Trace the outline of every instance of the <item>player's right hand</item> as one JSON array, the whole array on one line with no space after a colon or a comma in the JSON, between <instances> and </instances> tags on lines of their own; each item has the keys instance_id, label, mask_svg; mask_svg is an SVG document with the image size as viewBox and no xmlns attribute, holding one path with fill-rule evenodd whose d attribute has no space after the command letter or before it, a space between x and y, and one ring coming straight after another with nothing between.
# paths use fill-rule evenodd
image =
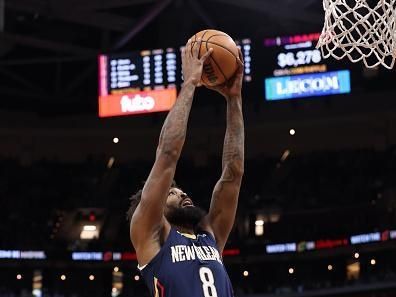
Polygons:
<instances>
[{"instance_id":1,"label":"player's right hand","mask_svg":"<svg viewBox=\"0 0 396 297\"><path fill-rule=\"evenodd\" d=\"M207 86L207 88L211 89L218 92L226 98L226 100L237 97L240 98L241 96L242 85L243 81L244 67L243 55L240 49L238 49L239 56L237 60L238 66L238 68L236 72L232 78L231 78L223 84L218 86Z\"/></svg>"},{"instance_id":2,"label":"player's right hand","mask_svg":"<svg viewBox=\"0 0 396 297\"><path fill-rule=\"evenodd\" d=\"M202 39L198 39L195 43L190 39L187 43L185 48L183 49L182 56L182 68L184 80L185 83L190 82L196 86L199 86L201 79L203 68L204 62L206 61L213 51L212 47L199 59L199 50L201 47Z\"/></svg>"}]
</instances>

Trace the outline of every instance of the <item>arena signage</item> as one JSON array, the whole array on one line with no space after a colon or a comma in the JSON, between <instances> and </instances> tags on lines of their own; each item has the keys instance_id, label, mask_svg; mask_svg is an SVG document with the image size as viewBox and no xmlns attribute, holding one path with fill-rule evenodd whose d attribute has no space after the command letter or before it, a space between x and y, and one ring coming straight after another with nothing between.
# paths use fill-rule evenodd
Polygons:
<instances>
[{"instance_id":1,"label":"arena signage","mask_svg":"<svg viewBox=\"0 0 396 297\"><path fill-rule=\"evenodd\" d=\"M296 252L297 248L297 247L296 243L284 243L286 244L281 244L267 245L266 248L266 252L269 254L279 253L292 252Z\"/></svg>"},{"instance_id":2,"label":"arena signage","mask_svg":"<svg viewBox=\"0 0 396 297\"><path fill-rule=\"evenodd\" d=\"M265 79L265 98L268 100L279 100L306 97L351 93L350 72L347 70L340 71L317 73L279 77L274 77Z\"/></svg>"},{"instance_id":3,"label":"arena signage","mask_svg":"<svg viewBox=\"0 0 396 297\"><path fill-rule=\"evenodd\" d=\"M106 252L74 252L70 255L73 261L101 261L105 262L112 261L137 261L136 253L132 252L116 252L108 251ZM223 251L223 256L236 256L240 254L240 249L227 249ZM1 250L0 255L1 257Z\"/></svg>"},{"instance_id":4,"label":"arena signage","mask_svg":"<svg viewBox=\"0 0 396 297\"><path fill-rule=\"evenodd\" d=\"M297 244L297 250L298 252L302 252L311 250L315 250L315 242L311 241L302 241Z\"/></svg>"},{"instance_id":5,"label":"arena signage","mask_svg":"<svg viewBox=\"0 0 396 297\"><path fill-rule=\"evenodd\" d=\"M103 259L103 253L101 252L73 252L72 255L72 260L79 261L102 261Z\"/></svg>"},{"instance_id":6,"label":"arena signage","mask_svg":"<svg viewBox=\"0 0 396 297\"><path fill-rule=\"evenodd\" d=\"M264 39L264 46L268 47L295 44L303 43L308 42L314 42L318 41L320 37L320 33L311 33L307 34L303 34L291 36L284 36L272 38L268 38Z\"/></svg>"},{"instance_id":7,"label":"arena signage","mask_svg":"<svg viewBox=\"0 0 396 297\"><path fill-rule=\"evenodd\" d=\"M350 240L352 245L358 244L362 244L366 243L375 242L381 241L381 234L380 232L376 232L374 233L363 234L352 236L351 236Z\"/></svg>"},{"instance_id":8,"label":"arena signage","mask_svg":"<svg viewBox=\"0 0 396 297\"><path fill-rule=\"evenodd\" d=\"M177 93L176 88L167 89L144 91L133 92L126 94L118 94L103 96L99 96L99 117L106 117L126 115L148 113L166 111L170 110L176 101Z\"/></svg>"},{"instance_id":9,"label":"arena signage","mask_svg":"<svg viewBox=\"0 0 396 297\"><path fill-rule=\"evenodd\" d=\"M47 259L47 257L44 251L29 251L11 250L0 250L0 259L37 259L42 260Z\"/></svg>"},{"instance_id":10,"label":"arena signage","mask_svg":"<svg viewBox=\"0 0 396 297\"><path fill-rule=\"evenodd\" d=\"M316 249L329 249L348 245L348 239L344 238L342 239L333 239L319 240L315 242L315 245Z\"/></svg>"}]
</instances>

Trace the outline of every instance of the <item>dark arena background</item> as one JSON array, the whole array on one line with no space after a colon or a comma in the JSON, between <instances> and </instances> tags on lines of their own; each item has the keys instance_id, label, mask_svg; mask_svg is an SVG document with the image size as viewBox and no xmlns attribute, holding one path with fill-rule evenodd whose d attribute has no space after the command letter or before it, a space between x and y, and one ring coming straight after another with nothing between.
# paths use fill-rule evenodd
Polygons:
<instances>
[{"instance_id":1,"label":"dark arena background","mask_svg":"<svg viewBox=\"0 0 396 297\"><path fill-rule=\"evenodd\" d=\"M285 296L396 297L396 71L383 68L365 69L362 63L353 64L346 60L324 59L316 46L323 24L324 14L321 0L283 0L271 1L249 0L111 0L0 0L0 297L32 296L62 297L113 296L143 297L149 294L137 270L136 256L129 239L129 227L125 217L130 197L147 177L153 163L161 126L180 89L181 75L180 49L194 33L207 28L221 30L233 37L241 48L245 61L245 78L243 93L246 136L246 162L236 222L223 256L236 296L256 297ZM176 174L176 181L199 204L207 209L213 187L221 173L221 154L225 128L225 101L214 92L201 88L196 93L189 125L188 136Z\"/></svg>"}]
</instances>

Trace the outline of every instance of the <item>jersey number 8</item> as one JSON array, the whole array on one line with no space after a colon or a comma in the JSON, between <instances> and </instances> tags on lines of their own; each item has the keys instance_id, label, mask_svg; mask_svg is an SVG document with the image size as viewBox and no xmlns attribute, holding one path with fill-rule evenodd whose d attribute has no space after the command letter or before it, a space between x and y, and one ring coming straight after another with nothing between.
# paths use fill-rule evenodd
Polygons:
<instances>
[{"instance_id":1,"label":"jersey number 8","mask_svg":"<svg viewBox=\"0 0 396 297\"><path fill-rule=\"evenodd\" d=\"M214 284L214 277L212 272L209 268L205 267L202 267L199 269L199 273L202 284L203 289L204 297L218 297L217 293L216 288Z\"/></svg>"}]
</instances>

